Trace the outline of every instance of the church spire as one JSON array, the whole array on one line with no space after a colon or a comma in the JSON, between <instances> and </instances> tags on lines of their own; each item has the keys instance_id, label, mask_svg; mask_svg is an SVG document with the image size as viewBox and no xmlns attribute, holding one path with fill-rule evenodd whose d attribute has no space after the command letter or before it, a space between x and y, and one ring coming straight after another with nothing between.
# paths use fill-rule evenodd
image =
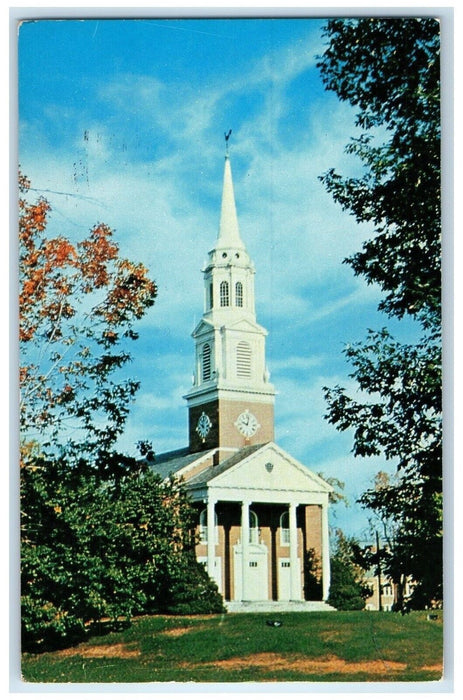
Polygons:
<instances>
[{"instance_id":1,"label":"church spire","mask_svg":"<svg viewBox=\"0 0 463 700\"><path fill-rule=\"evenodd\" d=\"M221 212L218 236L215 248L232 248L244 250L244 245L241 239L239 229L234 193L232 174L228 149L228 140L226 140L226 148L224 172L222 197Z\"/></svg>"},{"instance_id":2,"label":"church spire","mask_svg":"<svg viewBox=\"0 0 463 700\"><path fill-rule=\"evenodd\" d=\"M193 375L193 385L186 395L189 407L190 450L194 452L217 446L231 448L273 440L273 407L275 392L265 364L265 339L268 332L256 322L254 284L254 266L240 237L228 148L226 150L219 232L213 249L209 251L208 260L204 269L204 311L202 319L193 332L195 347L195 367ZM224 135L227 146L230 133Z\"/></svg>"}]
</instances>

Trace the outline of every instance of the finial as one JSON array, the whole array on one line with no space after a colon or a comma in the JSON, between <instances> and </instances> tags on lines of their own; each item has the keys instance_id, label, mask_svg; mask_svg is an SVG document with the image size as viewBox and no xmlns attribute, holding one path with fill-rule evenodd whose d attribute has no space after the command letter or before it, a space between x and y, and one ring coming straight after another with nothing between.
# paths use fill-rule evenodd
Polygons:
<instances>
[{"instance_id":1,"label":"finial","mask_svg":"<svg viewBox=\"0 0 463 700\"><path fill-rule=\"evenodd\" d=\"M232 132L232 129L229 129L228 133L224 132L224 134L226 145L226 154L228 157L228 142Z\"/></svg>"}]
</instances>

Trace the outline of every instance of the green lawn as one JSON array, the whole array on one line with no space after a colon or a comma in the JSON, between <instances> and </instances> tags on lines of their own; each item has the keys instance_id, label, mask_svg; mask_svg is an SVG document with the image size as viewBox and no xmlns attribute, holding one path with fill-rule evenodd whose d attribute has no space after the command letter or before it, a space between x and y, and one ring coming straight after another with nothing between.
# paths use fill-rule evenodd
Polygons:
<instances>
[{"instance_id":1,"label":"green lawn","mask_svg":"<svg viewBox=\"0 0 463 700\"><path fill-rule=\"evenodd\" d=\"M435 620L427 620L427 612L414 612L405 616L392 613L363 612L282 613L275 618L282 622L281 627L271 627L266 623L273 617L268 614L232 614L208 616L178 617L157 616L137 618L128 629L90 638L80 645L61 651L23 655L22 668L24 681L39 682L214 682L363 681L430 681L440 679L442 674L442 614Z\"/></svg>"}]
</instances>

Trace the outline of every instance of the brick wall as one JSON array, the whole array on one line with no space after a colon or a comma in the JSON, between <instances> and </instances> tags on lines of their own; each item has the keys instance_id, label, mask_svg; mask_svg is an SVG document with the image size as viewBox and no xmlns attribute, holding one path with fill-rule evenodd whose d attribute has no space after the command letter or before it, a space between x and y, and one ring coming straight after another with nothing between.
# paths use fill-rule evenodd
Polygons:
<instances>
[{"instance_id":1,"label":"brick wall","mask_svg":"<svg viewBox=\"0 0 463 700\"><path fill-rule=\"evenodd\" d=\"M197 452L219 446L240 448L249 445L265 443L274 440L274 408L272 404L243 401L235 401L215 400L199 406L192 406L189 410L189 444L191 452ZM246 438L239 432L234 424L240 414L248 409L256 417L260 427L252 437ZM204 411L209 417L212 424L209 434L204 440L198 435L196 428L199 418Z\"/></svg>"}]
</instances>

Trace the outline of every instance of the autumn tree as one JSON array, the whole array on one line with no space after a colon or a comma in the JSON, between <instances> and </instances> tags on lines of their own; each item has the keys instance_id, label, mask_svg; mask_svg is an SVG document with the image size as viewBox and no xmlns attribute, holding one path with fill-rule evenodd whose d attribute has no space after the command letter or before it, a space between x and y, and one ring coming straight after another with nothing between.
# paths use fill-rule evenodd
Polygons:
<instances>
[{"instance_id":1,"label":"autumn tree","mask_svg":"<svg viewBox=\"0 0 463 700\"><path fill-rule=\"evenodd\" d=\"M65 235L49 239L45 234L50 205L43 197L30 203L26 196L31 183L21 175L19 210L19 262L20 284L19 302L20 370L20 428L23 441L38 440L42 447L55 452L65 449L82 455L83 450L94 455L110 448L121 433L132 400L139 383L121 376L120 370L131 359L127 344L138 337L132 326L154 302L157 290L145 267L120 257L118 247L109 226L97 224L84 240L74 245Z\"/></svg>"},{"instance_id":2,"label":"autumn tree","mask_svg":"<svg viewBox=\"0 0 463 700\"><path fill-rule=\"evenodd\" d=\"M386 488L364 494L362 504L402 523L400 557L408 575L421 583L422 602L442 595L442 465L440 301L441 291L439 22L433 18L418 18L366 18L329 20L324 30L328 45L318 63L325 86L357 109L356 124L362 134L348 143L347 151L359 159L363 167L360 177L344 177L332 169L320 178L336 201L358 221L371 224L372 236L359 251L344 261L359 275L379 287L383 294L378 308L390 317L415 321L415 339L407 344L396 340L388 329L370 330L365 341L347 345L344 352L353 369L350 375L359 386L359 396L353 399L342 386L325 389L328 406L327 419L340 430L353 429L353 451L356 456L384 456L397 466L397 477Z\"/></svg>"}]
</instances>

